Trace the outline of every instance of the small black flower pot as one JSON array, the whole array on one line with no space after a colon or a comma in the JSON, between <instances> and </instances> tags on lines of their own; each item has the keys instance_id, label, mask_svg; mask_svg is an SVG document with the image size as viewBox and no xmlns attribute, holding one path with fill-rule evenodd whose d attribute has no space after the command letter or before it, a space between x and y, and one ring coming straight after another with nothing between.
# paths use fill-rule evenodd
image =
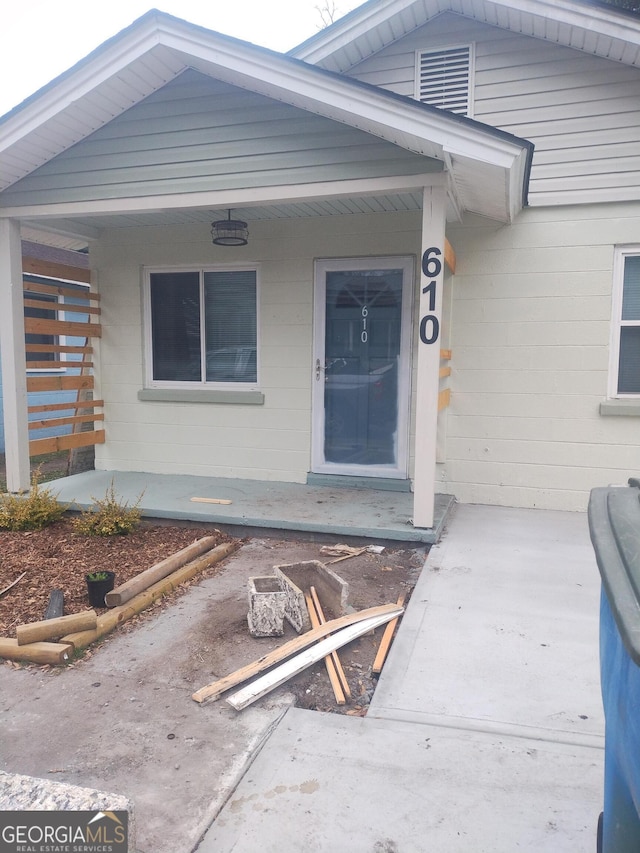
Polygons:
<instances>
[{"instance_id":1,"label":"small black flower pot","mask_svg":"<svg viewBox=\"0 0 640 853\"><path fill-rule=\"evenodd\" d=\"M107 577L99 580L91 579L89 575L85 575L86 579L89 601L92 607L105 608L105 595L114 588L115 580L115 573L111 571L106 571L101 573L107 575Z\"/></svg>"}]
</instances>

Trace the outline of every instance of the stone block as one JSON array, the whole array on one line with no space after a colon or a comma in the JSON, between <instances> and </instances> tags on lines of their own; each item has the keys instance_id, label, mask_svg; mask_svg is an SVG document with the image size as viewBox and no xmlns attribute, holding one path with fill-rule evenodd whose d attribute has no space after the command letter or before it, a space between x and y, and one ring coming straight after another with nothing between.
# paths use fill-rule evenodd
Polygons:
<instances>
[{"instance_id":1,"label":"stone block","mask_svg":"<svg viewBox=\"0 0 640 853\"><path fill-rule=\"evenodd\" d=\"M277 576L249 577L248 586L249 610L247 617L250 634L255 637L282 636L284 632L284 626L286 595Z\"/></svg>"},{"instance_id":2,"label":"stone block","mask_svg":"<svg viewBox=\"0 0 640 853\"><path fill-rule=\"evenodd\" d=\"M73 785L67 783L18 774L12 774L0 771L0 811L84 811L109 812L126 811L128 815L128 853L136 853L133 803L125 796Z\"/></svg>"},{"instance_id":3,"label":"stone block","mask_svg":"<svg viewBox=\"0 0 640 853\"><path fill-rule=\"evenodd\" d=\"M311 626L305 600L305 594L309 594L310 588L314 586L321 602L327 619L336 618L346 613L349 590L348 583L320 561L304 561L298 563L275 566L274 572L286 594L285 616L294 629L299 633L309 630Z\"/></svg>"}]
</instances>

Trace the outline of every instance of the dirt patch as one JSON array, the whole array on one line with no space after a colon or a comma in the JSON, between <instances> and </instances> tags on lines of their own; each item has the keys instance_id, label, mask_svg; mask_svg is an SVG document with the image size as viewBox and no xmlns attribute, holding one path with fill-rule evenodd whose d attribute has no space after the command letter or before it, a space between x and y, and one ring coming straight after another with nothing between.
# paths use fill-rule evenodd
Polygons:
<instances>
[{"instance_id":1,"label":"dirt patch","mask_svg":"<svg viewBox=\"0 0 640 853\"><path fill-rule=\"evenodd\" d=\"M283 638L253 638L247 626L247 574L258 576L271 573L272 566L316 559L327 564L349 584L348 606L356 610L397 601L400 593L409 598L426 557L426 548L386 548L380 553L366 552L337 562L324 551L326 545L302 540L286 541L252 538L241 541L238 553L208 569L117 630L134 631L139 624L171 606L192 586L206 581L225 586L229 593L217 601L202 637L194 626L185 642L190 650L183 675L188 679L191 673L194 690L248 663L297 634L287 625ZM213 527L143 523L138 530L128 536L88 537L75 534L68 518L39 532L0 532L0 591L25 572L23 578L0 598L0 636L15 636L16 625L43 619L52 589L63 589L66 615L89 607L84 574L106 568L116 571L118 585L202 536L214 536L216 545L233 539ZM294 693L297 705L301 708L364 715L376 685L371 669L383 628L346 646L339 654L352 695L344 706L337 705L323 662L306 670L282 688ZM326 618L337 616L327 608ZM84 656L91 657L91 648Z\"/></svg>"}]
</instances>

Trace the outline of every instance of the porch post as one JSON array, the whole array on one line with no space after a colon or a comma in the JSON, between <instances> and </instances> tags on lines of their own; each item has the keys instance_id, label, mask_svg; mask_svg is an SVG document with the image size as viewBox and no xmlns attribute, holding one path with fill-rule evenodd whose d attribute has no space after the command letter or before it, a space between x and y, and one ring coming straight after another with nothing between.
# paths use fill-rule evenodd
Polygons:
<instances>
[{"instance_id":1,"label":"porch post","mask_svg":"<svg viewBox=\"0 0 640 853\"><path fill-rule=\"evenodd\" d=\"M28 490L30 483L30 462L29 457L25 346L24 341L24 312L21 244L19 223L14 220L0 219L0 353L2 373L2 387L7 485L9 492Z\"/></svg>"},{"instance_id":2,"label":"porch post","mask_svg":"<svg viewBox=\"0 0 640 853\"><path fill-rule=\"evenodd\" d=\"M434 516L440 353L442 329L442 297L444 273L446 198L444 180L423 189L422 239L419 314L416 403L416 424L413 523L415 527L428 528L433 526Z\"/></svg>"}]
</instances>

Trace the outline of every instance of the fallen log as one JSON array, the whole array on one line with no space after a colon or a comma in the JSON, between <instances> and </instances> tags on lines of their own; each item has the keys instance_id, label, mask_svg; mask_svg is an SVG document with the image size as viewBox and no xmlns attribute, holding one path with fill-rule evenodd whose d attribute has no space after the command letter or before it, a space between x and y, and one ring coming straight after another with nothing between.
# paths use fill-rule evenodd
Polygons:
<instances>
[{"instance_id":1,"label":"fallen log","mask_svg":"<svg viewBox=\"0 0 640 853\"><path fill-rule=\"evenodd\" d=\"M36 622L23 624L16 627L16 636L18 645L22 646L32 643L59 638L71 632L95 629L97 624L97 614L93 609L79 613Z\"/></svg>"},{"instance_id":2,"label":"fallen log","mask_svg":"<svg viewBox=\"0 0 640 853\"><path fill-rule=\"evenodd\" d=\"M359 622L371 616L389 614L390 619L402 612L395 604L385 604L339 617L302 634L287 642L249 664L198 690L191 697L198 703L218 699L224 692L246 681L296 653L304 649L333 632L345 627Z\"/></svg>"},{"instance_id":3,"label":"fallen log","mask_svg":"<svg viewBox=\"0 0 640 853\"><path fill-rule=\"evenodd\" d=\"M0 638L0 657L8 660L21 661L27 661L39 664L45 664L56 665L68 662L74 653L74 646L70 643L37 642L24 645L19 645L16 639L8 638Z\"/></svg>"},{"instance_id":4,"label":"fallen log","mask_svg":"<svg viewBox=\"0 0 640 853\"><path fill-rule=\"evenodd\" d=\"M241 710L302 671L337 649L356 639L366 633L387 622L403 610L395 606L395 613L372 616L340 630L336 633L329 636L268 672L226 699L227 703L237 710Z\"/></svg>"},{"instance_id":5,"label":"fallen log","mask_svg":"<svg viewBox=\"0 0 640 853\"><path fill-rule=\"evenodd\" d=\"M214 547L215 543L215 537L204 537L200 539L140 573L133 578L106 594L105 601L108 608L122 605L138 594L169 575L174 571Z\"/></svg>"},{"instance_id":6,"label":"fallen log","mask_svg":"<svg viewBox=\"0 0 640 853\"><path fill-rule=\"evenodd\" d=\"M240 542L229 542L217 546L199 559L193 561L178 569L170 575L139 594L125 604L113 608L98 616L96 629L69 634L62 638L62 642L72 643L76 649L84 648L109 633L119 625L141 612L167 593L174 589L200 572L225 558L240 547Z\"/></svg>"},{"instance_id":7,"label":"fallen log","mask_svg":"<svg viewBox=\"0 0 640 853\"><path fill-rule=\"evenodd\" d=\"M62 589L54 589L50 594L48 605L45 612L44 619L46 620L60 617L64 615L64 595Z\"/></svg>"}]
</instances>

